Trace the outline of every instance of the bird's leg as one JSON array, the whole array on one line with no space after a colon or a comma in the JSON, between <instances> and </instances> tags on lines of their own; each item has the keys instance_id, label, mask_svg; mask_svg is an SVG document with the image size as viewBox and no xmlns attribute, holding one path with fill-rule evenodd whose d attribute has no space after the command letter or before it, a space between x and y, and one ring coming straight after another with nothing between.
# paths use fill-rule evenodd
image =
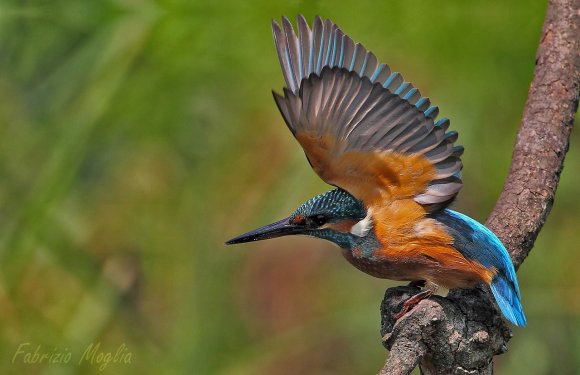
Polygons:
<instances>
[{"instance_id":1,"label":"bird's leg","mask_svg":"<svg viewBox=\"0 0 580 375\"><path fill-rule=\"evenodd\" d=\"M437 291L438 285L434 283L429 281L425 281L425 284L422 291L406 300L401 310L394 318L398 320L409 311L422 300L429 297Z\"/></svg>"}]
</instances>

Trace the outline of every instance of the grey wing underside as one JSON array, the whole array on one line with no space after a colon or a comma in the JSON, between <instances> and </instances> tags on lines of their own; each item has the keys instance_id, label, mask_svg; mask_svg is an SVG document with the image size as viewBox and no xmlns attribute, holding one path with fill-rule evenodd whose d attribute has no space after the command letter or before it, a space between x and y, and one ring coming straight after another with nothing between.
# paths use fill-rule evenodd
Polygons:
<instances>
[{"instance_id":1,"label":"grey wing underside","mask_svg":"<svg viewBox=\"0 0 580 375\"><path fill-rule=\"evenodd\" d=\"M275 100L288 126L294 135L301 131L308 131L317 135L332 134L344 148L340 152L351 150L370 151L390 151L409 154L421 154L436 167L436 177L429 184L424 192L414 197L417 202L436 209L446 206L455 198L462 185L460 176L462 147L453 145L457 138L457 133L453 131L447 132L449 120L445 118L435 121L438 111L437 106L430 106L429 98L422 98L420 93L398 73L392 73L388 65L379 64L374 54L368 51L360 44L354 42L329 20L323 21L317 16L311 31L303 17L298 16L298 37L288 20L283 17L282 28L273 21L273 31L278 54L287 86L284 90L284 97L274 93Z\"/></svg>"}]
</instances>

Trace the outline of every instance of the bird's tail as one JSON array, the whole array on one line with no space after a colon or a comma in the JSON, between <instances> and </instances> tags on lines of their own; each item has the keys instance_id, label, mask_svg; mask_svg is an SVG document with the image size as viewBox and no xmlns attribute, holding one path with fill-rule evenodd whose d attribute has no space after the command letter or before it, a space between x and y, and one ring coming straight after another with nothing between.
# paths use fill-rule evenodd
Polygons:
<instances>
[{"instance_id":1,"label":"bird's tail","mask_svg":"<svg viewBox=\"0 0 580 375\"><path fill-rule=\"evenodd\" d=\"M520 294L516 279L514 277L512 280L501 273L497 273L493 279L490 286L497 303L505 317L514 324L518 326L526 326L526 320L520 300Z\"/></svg>"}]
</instances>

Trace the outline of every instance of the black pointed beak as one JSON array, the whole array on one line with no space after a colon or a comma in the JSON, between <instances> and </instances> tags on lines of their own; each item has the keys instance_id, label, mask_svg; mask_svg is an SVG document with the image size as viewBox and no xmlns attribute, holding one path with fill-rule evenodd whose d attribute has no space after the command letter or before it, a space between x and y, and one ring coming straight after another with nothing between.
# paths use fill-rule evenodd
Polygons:
<instances>
[{"instance_id":1,"label":"black pointed beak","mask_svg":"<svg viewBox=\"0 0 580 375\"><path fill-rule=\"evenodd\" d=\"M246 233L236 237L226 242L227 245L249 242L262 240L274 238L289 235L303 233L304 228L296 225L290 224L289 217Z\"/></svg>"}]
</instances>

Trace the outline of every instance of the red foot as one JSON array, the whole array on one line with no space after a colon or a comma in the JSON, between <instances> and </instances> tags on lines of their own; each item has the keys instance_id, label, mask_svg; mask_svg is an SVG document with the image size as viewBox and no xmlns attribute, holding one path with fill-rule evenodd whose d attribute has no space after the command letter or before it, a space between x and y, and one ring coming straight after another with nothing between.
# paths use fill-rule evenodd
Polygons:
<instances>
[{"instance_id":1,"label":"red foot","mask_svg":"<svg viewBox=\"0 0 580 375\"><path fill-rule=\"evenodd\" d=\"M426 298L427 298L433 294L433 290L425 290L413 296L406 300L401 310L398 314L395 315L395 320L398 320L422 300Z\"/></svg>"}]
</instances>

